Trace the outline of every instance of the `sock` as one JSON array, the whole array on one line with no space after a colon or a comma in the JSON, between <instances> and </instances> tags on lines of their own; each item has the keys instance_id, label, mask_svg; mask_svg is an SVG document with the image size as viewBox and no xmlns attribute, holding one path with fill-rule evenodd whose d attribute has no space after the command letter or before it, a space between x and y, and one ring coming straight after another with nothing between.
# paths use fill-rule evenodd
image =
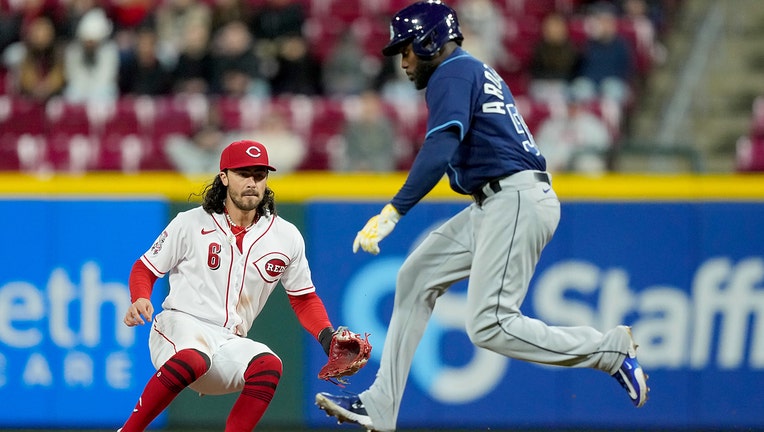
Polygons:
<instances>
[{"instance_id":1,"label":"sock","mask_svg":"<svg viewBox=\"0 0 764 432\"><path fill-rule=\"evenodd\" d=\"M243 390L233 406L226 423L225 432L251 432L255 427L271 402L282 373L282 364L279 358L270 353L264 353L253 358L244 374L245 382Z\"/></svg>"},{"instance_id":2,"label":"sock","mask_svg":"<svg viewBox=\"0 0 764 432\"><path fill-rule=\"evenodd\" d=\"M195 381L209 369L210 360L207 355L195 349L185 349L178 352L167 361L148 382L132 413L122 428L121 432L142 432L170 403L182 390Z\"/></svg>"}]
</instances>

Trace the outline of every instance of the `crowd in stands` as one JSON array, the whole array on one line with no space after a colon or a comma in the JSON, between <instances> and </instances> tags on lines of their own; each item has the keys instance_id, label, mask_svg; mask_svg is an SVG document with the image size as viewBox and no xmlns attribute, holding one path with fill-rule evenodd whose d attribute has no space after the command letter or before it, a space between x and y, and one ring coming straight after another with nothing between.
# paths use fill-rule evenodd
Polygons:
<instances>
[{"instance_id":1,"label":"crowd in stands","mask_svg":"<svg viewBox=\"0 0 764 432\"><path fill-rule=\"evenodd\" d=\"M422 96L401 72L398 58L382 58L380 50L387 43L389 18L411 0L28 0L0 0L0 170L82 173L95 170L175 170L189 175L215 172L214 159L226 142L244 136L267 144L281 173L301 170L386 171L408 169L425 132L426 112ZM625 133L627 113L639 102L640 89L652 68L666 56L661 40L682 0L452 0L449 4L458 11L465 39L463 47L498 70L513 91L519 108L554 171L607 171L609 154Z\"/></svg>"}]
</instances>

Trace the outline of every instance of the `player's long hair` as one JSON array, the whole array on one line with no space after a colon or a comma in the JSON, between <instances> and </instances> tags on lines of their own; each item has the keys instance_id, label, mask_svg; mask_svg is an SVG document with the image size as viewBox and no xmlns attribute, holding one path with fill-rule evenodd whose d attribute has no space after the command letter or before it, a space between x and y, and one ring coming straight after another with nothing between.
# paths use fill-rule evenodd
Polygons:
<instances>
[{"instance_id":1,"label":"player's long hair","mask_svg":"<svg viewBox=\"0 0 764 432\"><path fill-rule=\"evenodd\" d=\"M206 185L204 189L201 193L203 209L210 214L215 213L222 214L224 211L227 192L227 187L222 182L220 176L215 176L214 180L210 183ZM257 214L261 216L268 214L276 215L275 200L275 194L270 188L266 187L264 196L257 208Z\"/></svg>"}]
</instances>

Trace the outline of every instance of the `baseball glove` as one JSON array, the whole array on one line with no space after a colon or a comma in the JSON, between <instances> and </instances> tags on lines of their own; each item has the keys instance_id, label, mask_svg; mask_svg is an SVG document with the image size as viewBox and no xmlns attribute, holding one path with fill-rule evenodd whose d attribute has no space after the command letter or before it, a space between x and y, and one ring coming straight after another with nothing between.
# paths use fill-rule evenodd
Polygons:
<instances>
[{"instance_id":1,"label":"baseball glove","mask_svg":"<svg viewBox=\"0 0 764 432\"><path fill-rule=\"evenodd\" d=\"M345 377L351 376L360 370L367 362L370 356L372 347L368 340L368 332L363 338L360 334L354 333L346 327L342 326L335 331L332 336L327 362L319 372L318 378L331 382L341 387L348 383Z\"/></svg>"}]
</instances>

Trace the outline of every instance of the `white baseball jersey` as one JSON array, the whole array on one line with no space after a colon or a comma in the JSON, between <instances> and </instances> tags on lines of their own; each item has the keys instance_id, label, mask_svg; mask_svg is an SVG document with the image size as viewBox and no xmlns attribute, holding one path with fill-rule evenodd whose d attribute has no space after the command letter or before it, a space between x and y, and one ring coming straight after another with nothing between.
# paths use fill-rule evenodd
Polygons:
<instances>
[{"instance_id":1,"label":"white baseball jersey","mask_svg":"<svg viewBox=\"0 0 764 432\"><path fill-rule=\"evenodd\" d=\"M242 253L236 245L235 238L223 214L209 214L201 206L178 214L169 224L149 250L141 256L142 262L159 278L169 273L170 292L162 304L163 309L181 311L213 324L221 326L240 336L246 336L254 320L263 308L268 298L280 280L289 295L304 295L315 291L305 253L304 239L298 229L291 223L277 216L262 216L244 235Z\"/></svg>"}]
</instances>

